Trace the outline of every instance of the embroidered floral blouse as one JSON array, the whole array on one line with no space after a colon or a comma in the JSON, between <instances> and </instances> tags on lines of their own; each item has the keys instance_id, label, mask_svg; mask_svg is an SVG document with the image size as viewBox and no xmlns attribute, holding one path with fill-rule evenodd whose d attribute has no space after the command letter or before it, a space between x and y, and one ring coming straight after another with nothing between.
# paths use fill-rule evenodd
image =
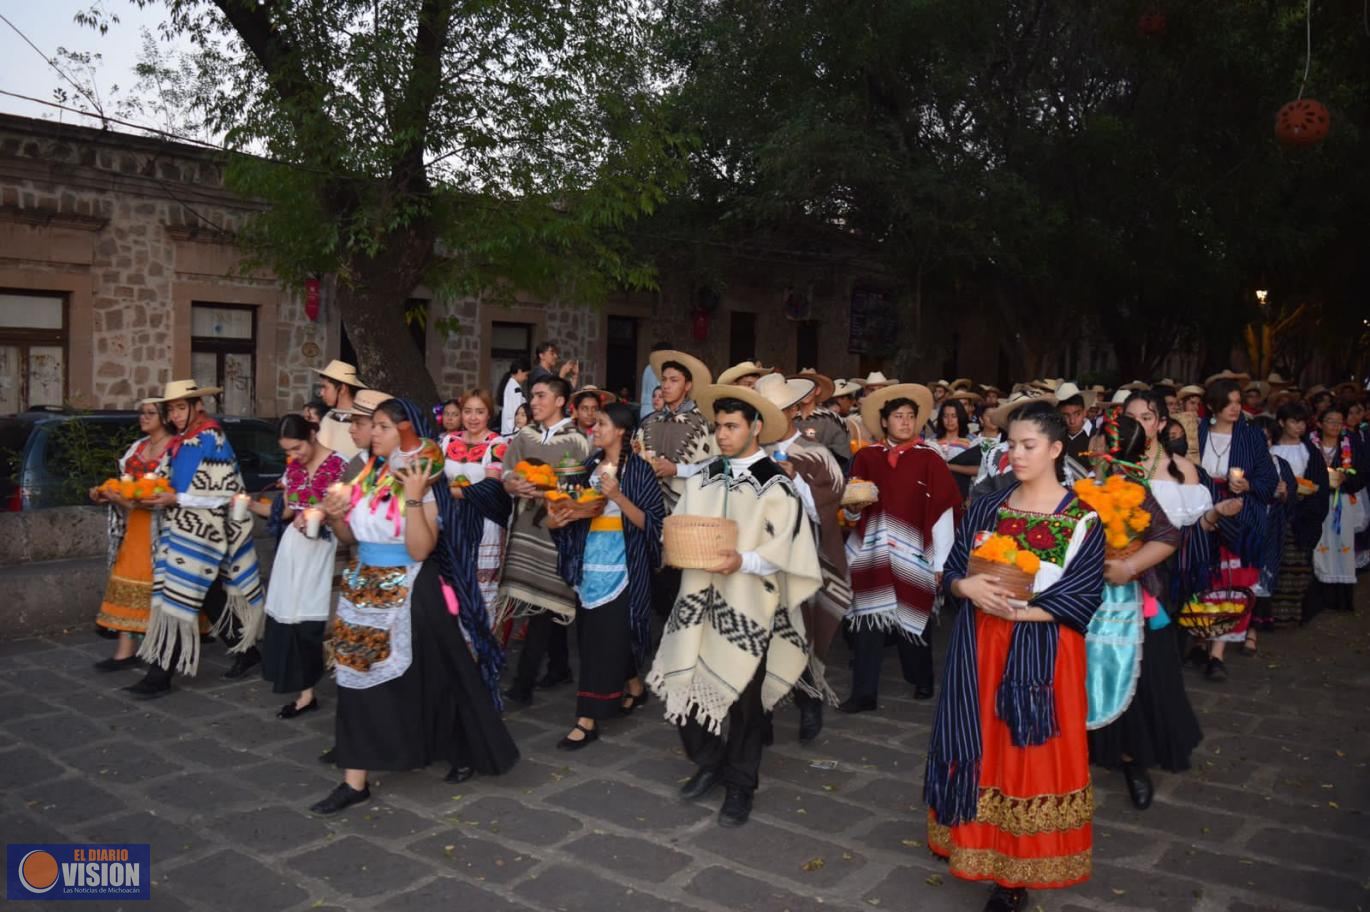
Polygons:
<instances>
[{"instance_id":1,"label":"embroidered floral blouse","mask_svg":"<svg viewBox=\"0 0 1370 912\"><path fill-rule=\"evenodd\" d=\"M340 480L347 463L339 454L333 453L323 461L311 476L306 465L298 461L292 461L287 467L283 477L286 505L289 509L304 509L312 503L322 503L331 485Z\"/></svg>"}]
</instances>

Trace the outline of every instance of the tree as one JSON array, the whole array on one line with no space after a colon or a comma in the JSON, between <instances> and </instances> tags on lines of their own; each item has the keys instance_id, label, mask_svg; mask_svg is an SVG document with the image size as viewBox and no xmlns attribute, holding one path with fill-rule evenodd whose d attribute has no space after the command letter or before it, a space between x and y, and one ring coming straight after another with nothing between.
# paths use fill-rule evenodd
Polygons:
<instances>
[{"instance_id":1,"label":"tree","mask_svg":"<svg viewBox=\"0 0 1370 912\"><path fill-rule=\"evenodd\" d=\"M621 232L627 222L658 205L671 183L686 135L668 130L654 108L654 67L646 42L646 10L629 0L166 0L166 33L187 36L194 45L194 78L176 81L184 102L233 153L227 175L229 186L271 204L240 235L254 263L270 266L285 282L299 283L312 274L337 273L337 303L358 355L361 376L379 388L432 402L437 392L404 325L404 302L418 285L497 300L520 289L576 301L592 301L614 288L650 284L651 266L634 257Z\"/></svg>"}]
</instances>

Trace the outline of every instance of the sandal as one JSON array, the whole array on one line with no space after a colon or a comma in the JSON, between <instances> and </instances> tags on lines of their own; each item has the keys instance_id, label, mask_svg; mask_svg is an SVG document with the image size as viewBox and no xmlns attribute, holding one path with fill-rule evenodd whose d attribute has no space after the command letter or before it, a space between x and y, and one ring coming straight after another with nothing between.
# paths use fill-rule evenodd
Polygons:
<instances>
[{"instance_id":1,"label":"sandal","mask_svg":"<svg viewBox=\"0 0 1370 912\"><path fill-rule=\"evenodd\" d=\"M585 735L580 739L573 739L569 734L558 742L557 747L562 750L573 751L581 749L599 738L598 728L587 729L577 722L571 732L578 730Z\"/></svg>"},{"instance_id":2,"label":"sandal","mask_svg":"<svg viewBox=\"0 0 1370 912\"><path fill-rule=\"evenodd\" d=\"M631 715L637 709L646 705L649 699L648 692L645 687L642 691L636 694L626 692L624 697L627 702L620 705L620 713L625 716Z\"/></svg>"},{"instance_id":3,"label":"sandal","mask_svg":"<svg viewBox=\"0 0 1370 912\"><path fill-rule=\"evenodd\" d=\"M1258 649L1257 640L1253 633L1249 632L1242 646L1242 654L1246 656L1253 656L1257 655Z\"/></svg>"}]
</instances>

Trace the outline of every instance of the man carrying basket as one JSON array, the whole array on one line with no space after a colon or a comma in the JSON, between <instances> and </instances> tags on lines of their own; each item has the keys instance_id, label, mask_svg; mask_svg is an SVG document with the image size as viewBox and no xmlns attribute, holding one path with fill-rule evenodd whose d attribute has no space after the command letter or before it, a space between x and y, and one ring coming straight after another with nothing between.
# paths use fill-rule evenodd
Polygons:
<instances>
[{"instance_id":1,"label":"man carrying basket","mask_svg":"<svg viewBox=\"0 0 1370 912\"><path fill-rule=\"evenodd\" d=\"M647 683L664 699L666 718L680 727L683 746L698 769L680 791L683 798L697 800L722 781L728 791L719 815L720 826L739 826L747 821L757 785L767 713L792 690L808 666L809 656L801 605L816 593L822 580L817 549L804 507L792 481L760 448L783 437L789 423L775 403L747 388L712 384L694 394L702 412L714 416L720 455L685 482L679 501L665 523L665 561L683 568L681 584Z\"/></svg>"}]
</instances>

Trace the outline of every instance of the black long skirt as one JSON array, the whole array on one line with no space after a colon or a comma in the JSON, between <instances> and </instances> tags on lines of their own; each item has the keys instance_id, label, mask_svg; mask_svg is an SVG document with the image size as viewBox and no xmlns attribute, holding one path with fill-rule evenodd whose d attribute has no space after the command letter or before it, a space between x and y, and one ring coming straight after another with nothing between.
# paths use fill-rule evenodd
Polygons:
<instances>
[{"instance_id":1,"label":"black long skirt","mask_svg":"<svg viewBox=\"0 0 1370 912\"><path fill-rule=\"evenodd\" d=\"M613 718L619 715L626 681L638 672L632 655L628 588L611 602L589 609L578 605L576 621L580 662L577 695L577 716L600 720Z\"/></svg>"},{"instance_id":2,"label":"black long skirt","mask_svg":"<svg viewBox=\"0 0 1370 912\"><path fill-rule=\"evenodd\" d=\"M1295 625L1301 620L1305 596L1313 576L1311 549L1302 549L1295 544L1292 527L1286 529L1280 565L1280 571L1272 597L1272 620L1277 625Z\"/></svg>"},{"instance_id":3,"label":"black long skirt","mask_svg":"<svg viewBox=\"0 0 1370 912\"><path fill-rule=\"evenodd\" d=\"M263 679L271 683L273 693L293 693L314 687L323 675L325 670L323 652L326 625L325 621L305 621L294 623L281 623L267 616L261 651Z\"/></svg>"},{"instance_id":4,"label":"black long skirt","mask_svg":"<svg viewBox=\"0 0 1370 912\"><path fill-rule=\"evenodd\" d=\"M436 761L472 768L483 774L501 774L512 768L519 758L518 749L504 725L455 618L449 614L441 593L439 572L434 564L426 563L416 579L410 604L413 648L412 665L398 678L368 689L338 688L335 730L337 766L346 769L381 770L416 770Z\"/></svg>"},{"instance_id":5,"label":"black long skirt","mask_svg":"<svg viewBox=\"0 0 1370 912\"><path fill-rule=\"evenodd\" d=\"M1130 705L1118 719L1106 726L1087 733L1091 762L1109 769L1121 767L1123 754L1130 756L1134 763L1145 768L1158 767L1170 772L1180 772L1189 768L1191 755L1204 736L1186 694L1179 650L1176 643L1178 626L1172 623L1159 630L1145 629L1143 646L1143 658L1136 692Z\"/></svg>"}]
</instances>

